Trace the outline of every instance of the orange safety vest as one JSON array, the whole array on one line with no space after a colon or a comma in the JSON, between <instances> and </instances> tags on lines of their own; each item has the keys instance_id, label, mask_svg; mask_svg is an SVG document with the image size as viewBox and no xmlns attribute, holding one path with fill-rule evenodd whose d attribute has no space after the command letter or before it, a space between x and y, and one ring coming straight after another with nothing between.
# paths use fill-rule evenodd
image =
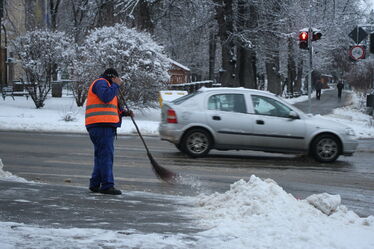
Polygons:
<instances>
[{"instance_id":1,"label":"orange safety vest","mask_svg":"<svg viewBox=\"0 0 374 249\"><path fill-rule=\"evenodd\" d=\"M92 90L93 87L97 80L105 80L110 87L110 83L104 78L99 78L92 83L89 89L87 97L86 109L85 116L85 125L88 125L96 123L117 123L121 120L119 118L118 103L118 99L116 95L110 102L104 103Z\"/></svg>"}]
</instances>

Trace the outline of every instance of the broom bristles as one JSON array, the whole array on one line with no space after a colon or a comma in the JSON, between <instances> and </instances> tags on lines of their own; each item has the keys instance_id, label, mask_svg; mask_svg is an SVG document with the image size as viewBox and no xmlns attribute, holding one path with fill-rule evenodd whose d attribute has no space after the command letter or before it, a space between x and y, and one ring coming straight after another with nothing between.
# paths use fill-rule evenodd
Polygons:
<instances>
[{"instance_id":1,"label":"broom bristles","mask_svg":"<svg viewBox=\"0 0 374 249\"><path fill-rule=\"evenodd\" d=\"M166 182L170 183L174 183L177 177L177 175L173 172L161 166L154 160L153 156L149 153L147 153L149 159L153 167L152 167L155 173L158 177Z\"/></svg>"}]
</instances>

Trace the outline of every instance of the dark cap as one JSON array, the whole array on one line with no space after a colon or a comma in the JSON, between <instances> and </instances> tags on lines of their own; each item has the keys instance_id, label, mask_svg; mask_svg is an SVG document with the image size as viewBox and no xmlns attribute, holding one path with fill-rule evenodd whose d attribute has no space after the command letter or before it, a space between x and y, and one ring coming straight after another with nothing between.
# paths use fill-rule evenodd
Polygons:
<instances>
[{"instance_id":1,"label":"dark cap","mask_svg":"<svg viewBox=\"0 0 374 249\"><path fill-rule=\"evenodd\" d=\"M117 71L113 68L109 68L105 70L102 76L105 77L112 78L119 77L119 75Z\"/></svg>"}]
</instances>

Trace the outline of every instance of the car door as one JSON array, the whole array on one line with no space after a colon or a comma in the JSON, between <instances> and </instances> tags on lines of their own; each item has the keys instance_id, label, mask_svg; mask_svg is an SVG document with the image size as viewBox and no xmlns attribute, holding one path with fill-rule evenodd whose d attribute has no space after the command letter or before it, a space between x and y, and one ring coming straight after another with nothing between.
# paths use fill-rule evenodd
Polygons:
<instances>
[{"instance_id":1,"label":"car door","mask_svg":"<svg viewBox=\"0 0 374 249\"><path fill-rule=\"evenodd\" d=\"M304 120L297 118L297 119L289 117L290 112L293 111L290 107L275 98L269 97L258 94L251 94L251 102L253 109L253 114L254 118L253 122L253 130L256 137L253 141L253 144L259 147L266 148L270 150L292 150L296 151L305 149L305 140L306 128Z\"/></svg>"},{"instance_id":2,"label":"car door","mask_svg":"<svg viewBox=\"0 0 374 249\"><path fill-rule=\"evenodd\" d=\"M247 134L252 133L253 123L253 119L252 115L248 114L246 105L245 94L235 93L213 93L207 96L206 104L208 125L215 131L215 141L216 145L224 145L233 148L239 148L246 144Z\"/></svg>"}]
</instances>

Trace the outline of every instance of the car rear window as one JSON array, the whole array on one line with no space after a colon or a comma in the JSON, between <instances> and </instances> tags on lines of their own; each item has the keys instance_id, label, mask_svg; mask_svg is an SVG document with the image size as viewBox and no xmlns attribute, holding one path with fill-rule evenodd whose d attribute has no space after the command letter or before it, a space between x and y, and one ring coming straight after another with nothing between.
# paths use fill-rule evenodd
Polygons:
<instances>
[{"instance_id":1,"label":"car rear window","mask_svg":"<svg viewBox=\"0 0 374 249\"><path fill-rule=\"evenodd\" d=\"M178 105L195 96L201 93L200 91L196 91L198 92L194 92L194 93L183 96L172 101L170 102L176 105Z\"/></svg>"}]
</instances>

